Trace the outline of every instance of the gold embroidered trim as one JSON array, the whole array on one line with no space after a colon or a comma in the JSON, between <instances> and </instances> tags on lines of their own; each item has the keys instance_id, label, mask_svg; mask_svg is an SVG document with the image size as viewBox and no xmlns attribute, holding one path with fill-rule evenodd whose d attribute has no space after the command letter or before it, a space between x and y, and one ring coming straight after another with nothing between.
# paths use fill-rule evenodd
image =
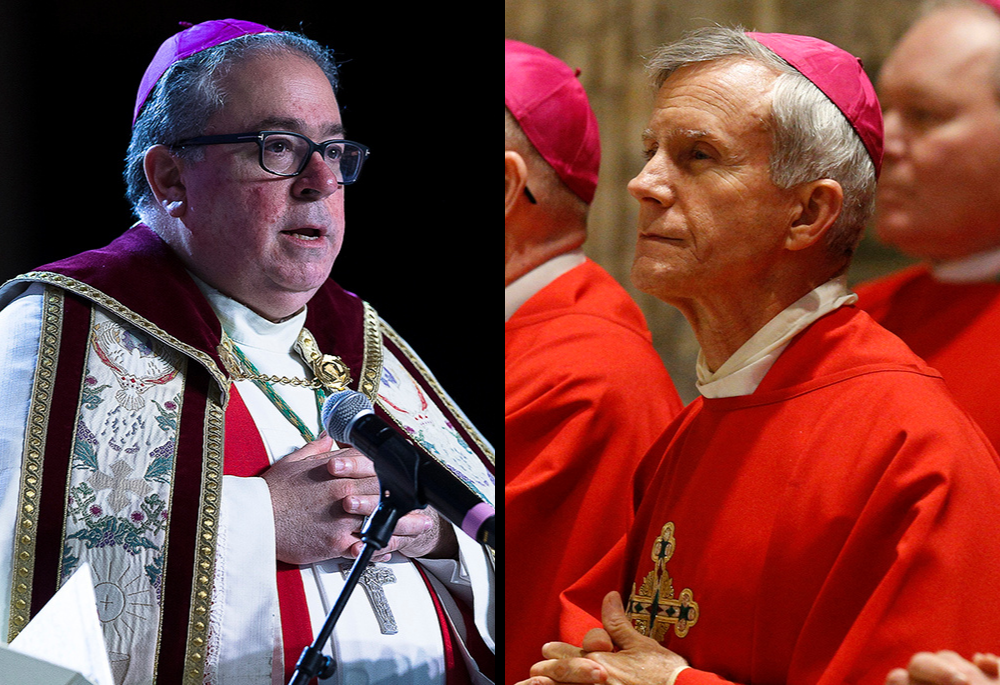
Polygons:
<instances>
[{"instance_id":1,"label":"gold embroidered trim","mask_svg":"<svg viewBox=\"0 0 1000 685\"><path fill-rule=\"evenodd\" d=\"M30 619L30 614L36 542L36 531L40 498L42 465L60 342L63 317L63 293L58 289L46 288L43 302L42 323L37 364L33 384L23 456L17 521L15 525L14 556L12 566L11 602L8 641L13 640Z\"/></svg>"},{"instance_id":2,"label":"gold embroidered trim","mask_svg":"<svg viewBox=\"0 0 1000 685\"><path fill-rule=\"evenodd\" d=\"M684 638L700 618L700 609L690 588L683 589L675 600L673 580L666 567L676 548L674 533L675 527L673 522L668 522L662 528L659 536L654 540L650 557L654 563L654 569L646 575L638 588L634 582L626 609L626 613L637 631L661 643L672 626L676 637Z\"/></svg>"},{"instance_id":3,"label":"gold embroidered trim","mask_svg":"<svg viewBox=\"0 0 1000 685\"><path fill-rule=\"evenodd\" d=\"M445 392L436 379L425 366L409 346L385 321L381 321L381 326L384 333L405 355L444 403L480 449L484 452L491 463L495 466L495 457L493 449L475 427L468 420L463 413Z\"/></svg>"},{"instance_id":4,"label":"gold embroidered trim","mask_svg":"<svg viewBox=\"0 0 1000 685\"><path fill-rule=\"evenodd\" d=\"M184 683L200 685L203 681L208 641L209 621L213 588L218 519L221 496L224 449L224 428L225 410L219 389L214 387L210 390L206 410L203 472L198 527L198 538L195 556L194 579L192 590L184 670Z\"/></svg>"},{"instance_id":5,"label":"gold embroidered trim","mask_svg":"<svg viewBox=\"0 0 1000 685\"><path fill-rule=\"evenodd\" d=\"M380 319L375 309L369 304L363 301L364 311L364 353L361 374L359 380L359 390L373 403L377 401L377 393L382 371L382 332L380 326Z\"/></svg>"},{"instance_id":6,"label":"gold embroidered trim","mask_svg":"<svg viewBox=\"0 0 1000 685\"><path fill-rule=\"evenodd\" d=\"M14 278L9 282L24 281L33 281L54 285L79 295L94 302L122 319L158 339L165 344L197 360L211 375L226 393L229 387L229 380L223 371L219 369L212 357L198 349L181 341L96 288L72 278L50 272L30 272Z\"/></svg>"}]
</instances>

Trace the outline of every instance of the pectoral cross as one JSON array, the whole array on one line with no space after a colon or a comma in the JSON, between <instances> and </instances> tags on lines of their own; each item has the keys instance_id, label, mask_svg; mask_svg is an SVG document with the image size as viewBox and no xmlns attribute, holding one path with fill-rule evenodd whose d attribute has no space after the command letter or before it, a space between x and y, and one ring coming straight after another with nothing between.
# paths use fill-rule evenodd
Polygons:
<instances>
[{"instance_id":1,"label":"pectoral cross","mask_svg":"<svg viewBox=\"0 0 1000 685\"><path fill-rule=\"evenodd\" d=\"M382 634L390 635L398 633L398 628L383 589L383 585L396 582L396 577L390 568L371 563L366 567L359 579L359 583L368 599L371 605ZM350 575L351 564L341 563L340 569L344 579Z\"/></svg>"}]
</instances>

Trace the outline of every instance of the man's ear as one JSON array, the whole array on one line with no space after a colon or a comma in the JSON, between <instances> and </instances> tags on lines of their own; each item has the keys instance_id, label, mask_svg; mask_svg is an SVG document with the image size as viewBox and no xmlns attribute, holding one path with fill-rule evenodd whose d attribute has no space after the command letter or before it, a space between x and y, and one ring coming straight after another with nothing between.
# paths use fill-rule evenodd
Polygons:
<instances>
[{"instance_id":1,"label":"man's ear","mask_svg":"<svg viewBox=\"0 0 1000 685\"><path fill-rule=\"evenodd\" d=\"M527 168L525 160L519 153L509 150L505 150L505 217L510 214L516 203L524 197L524 191L527 181Z\"/></svg>"},{"instance_id":2,"label":"man's ear","mask_svg":"<svg viewBox=\"0 0 1000 685\"><path fill-rule=\"evenodd\" d=\"M785 245L788 250L801 250L816 244L825 234L840 215L843 203L843 189L837 181L830 179L821 179L803 184L794 189L797 199L796 209L787 236Z\"/></svg>"},{"instance_id":3,"label":"man's ear","mask_svg":"<svg viewBox=\"0 0 1000 685\"><path fill-rule=\"evenodd\" d=\"M164 145L155 145L147 150L144 157L144 172L148 183L158 203L170 217L179 218L186 212L186 189L181 180L182 161L171 152L169 148Z\"/></svg>"}]
</instances>

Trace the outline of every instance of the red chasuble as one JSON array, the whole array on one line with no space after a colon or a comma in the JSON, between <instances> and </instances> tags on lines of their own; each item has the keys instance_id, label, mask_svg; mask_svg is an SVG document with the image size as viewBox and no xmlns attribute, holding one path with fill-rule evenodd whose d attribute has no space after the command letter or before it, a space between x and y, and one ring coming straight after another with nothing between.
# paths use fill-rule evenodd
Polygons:
<instances>
[{"instance_id":1,"label":"red chasuble","mask_svg":"<svg viewBox=\"0 0 1000 685\"><path fill-rule=\"evenodd\" d=\"M639 460L683 405L655 349L641 312L625 291L601 268L590 260L560 277L527 301L505 324L505 582L505 682L514 682L527 676L530 665L539 660L542 643L558 638L558 595L600 559L628 527L633 510L632 479Z\"/></svg>"},{"instance_id":2,"label":"red chasuble","mask_svg":"<svg viewBox=\"0 0 1000 685\"><path fill-rule=\"evenodd\" d=\"M858 306L868 311L874 319L904 340L915 353L939 371L958 401L976 420L996 448L1000 449L1000 413L997 409L997 390L1000 386L1000 357L994 351L1000 338L1000 282L944 283L935 280L926 266L920 265L860 286L856 289L859 296Z\"/></svg>"},{"instance_id":3,"label":"red chasuble","mask_svg":"<svg viewBox=\"0 0 1000 685\"><path fill-rule=\"evenodd\" d=\"M664 458L645 494L624 550L625 575L620 587L633 624L688 660L693 669L681 672L677 684L728 681L747 683L883 683L890 669L905 665L916 651L950 649L970 657L974 651L996 650L1000 640L1000 548L991 542L1000 528L1000 471L996 454L975 424L956 405L937 374L859 309L844 307L824 317L792 341L753 395L693 402L652 449Z\"/></svg>"}]
</instances>

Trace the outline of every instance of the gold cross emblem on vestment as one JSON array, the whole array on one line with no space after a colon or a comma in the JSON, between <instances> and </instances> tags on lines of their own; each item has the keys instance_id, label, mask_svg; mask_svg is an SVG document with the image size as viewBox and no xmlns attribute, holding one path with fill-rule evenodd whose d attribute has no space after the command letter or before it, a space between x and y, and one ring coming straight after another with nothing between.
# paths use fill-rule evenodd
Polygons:
<instances>
[{"instance_id":1,"label":"gold cross emblem on vestment","mask_svg":"<svg viewBox=\"0 0 1000 685\"><path fill-rule=\"evenodd\" d=\"M686 587L675 599L672 579L666 569L666 564L673 555L675 547L674 524L669 522L663 526L659 536L654 540L651 557L655 568L646 575L638 589L634 582L626 611L637 631L660 642L672 626L676 637L684 638L699 618L699 607L691 590Z\"/></svg>"}]
</instances>

